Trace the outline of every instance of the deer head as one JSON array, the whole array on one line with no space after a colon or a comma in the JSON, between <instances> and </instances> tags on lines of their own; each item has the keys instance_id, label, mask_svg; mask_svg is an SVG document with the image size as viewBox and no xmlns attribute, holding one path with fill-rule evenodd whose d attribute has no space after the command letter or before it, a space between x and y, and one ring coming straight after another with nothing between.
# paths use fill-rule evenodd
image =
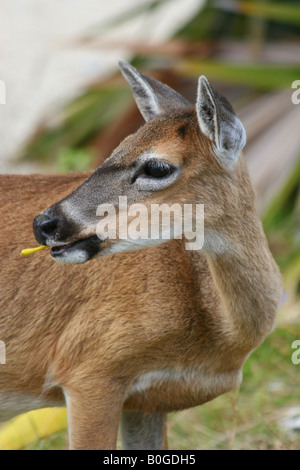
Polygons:
<instances>
[{"instance_id":1,"label":"deer head","mask_svg":"<svg viewBox=\"0 0 300 470\"><path fill-rule=\"evenodd\" d=\"M51 246L51 257L62 263L83 263L94 257L141 248L165 241L161 235L155 239L133 240L129 236L121 237L122 227L117 230L114 239L108 237L103 224L99 226L112 208L110 216L117 214L120 219L123 199L126 195L127 207L137 204L143 205L147 212L155 204L177 205L181 207L186 203L203 204L205 209L205 227L215 229L228 210L225 205L242 189L241 178L236 176L244 171L239 164L239 156L246 140L244 128L226 99L214 90L204 76L199 77L198 92L195 107L175 91L159 81L140 73L133 67L121 60L120 67L125 78L131 86L136 103L146 122L135 134L129 136L116 148L112 154L90 177L73 192L38 215L33 224L35 237L39 243ZM180 229L174 230L175 222L173 221L171 237L178 238Z\"/></svg>"}]
</instances>

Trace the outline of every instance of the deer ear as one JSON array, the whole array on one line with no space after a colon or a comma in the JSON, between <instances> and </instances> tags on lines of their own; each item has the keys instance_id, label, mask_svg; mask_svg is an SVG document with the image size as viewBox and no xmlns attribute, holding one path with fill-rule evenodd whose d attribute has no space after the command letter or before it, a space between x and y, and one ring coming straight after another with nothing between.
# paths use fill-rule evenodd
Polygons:
<instances>
[{"instance_id":1,"label":"deer ear","mask_svg":"<svg viewBox=\"0 0 300 470\"><path fill-rule=\"evenodd\" d=\"M191 104L175 91L166 85L137 71L134 67L123 61L119 61L119 66L124 77L128 82L132 89L135 100L140 111L146 121L149 121L160 114L174 110L191 106Z\"/></svg>"},{"instance_id":2,"label":"deer ear","mask_svg":"<svg viewBox=\"0 0 300 470\"><path fill-rule=\"evenodd\" d=\"M201 130L214 144L214 152L219 162L224 168L229 170L233 168L238 159L240 153L246 142L246 133L242 124L236 115L232 107L228 101L211 87L207 79L203 76L200 76L198 84L198 90L196 108L199 125Z\"/></svg>"}]
</instances>

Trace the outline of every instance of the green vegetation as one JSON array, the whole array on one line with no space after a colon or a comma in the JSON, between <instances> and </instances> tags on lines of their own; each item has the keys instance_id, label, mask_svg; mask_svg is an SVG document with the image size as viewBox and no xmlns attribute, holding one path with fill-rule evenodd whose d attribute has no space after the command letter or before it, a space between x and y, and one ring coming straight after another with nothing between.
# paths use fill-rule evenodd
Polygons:
<instances>
[{"instance_id":1,"label":"green vegetation","mask_svg":"<svg viewBox=\"0 0 300 470\"><path fill-rule=\"evenodd\" d=\"M290 87L290 85L295 79L295 77L300 76L300 67L293 66L289 67L283 67L279 65L267 65L252 63L243 64L233 63L221 63L220 61L210 60L201 61L192 59L190 60L183 60L178 66L179 70L185 75L199 76L203 74L217 80L238 85L244 85L259 90L270 90L278 88Z\"/></svg>"},{"instance_id":2,"label":"green vegetation","mask_svg":"<svg viewBox=\"0 0 300 470\"><path fill-rule=\"evenodd\" d=\"M271 249L283 273L285 281L285 285L288 290L289 294L296 298L300 296L300 156L289 177L281 190L275 197L272 203L266 212L263 219L263 225L269 241Z\"/></svg>"}]
</instances>

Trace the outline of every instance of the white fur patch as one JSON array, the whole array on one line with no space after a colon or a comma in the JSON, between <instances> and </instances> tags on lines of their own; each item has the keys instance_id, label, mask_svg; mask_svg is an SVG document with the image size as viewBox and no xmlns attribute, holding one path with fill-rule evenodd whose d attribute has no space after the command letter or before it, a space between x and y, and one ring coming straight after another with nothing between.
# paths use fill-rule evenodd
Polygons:
<instances>
[{"instance_id":1,"label":"white fur patch","mask_svg":"<svg viewBox=\"0 0 300 470\"><path fill-rule=\"evenodd\" d=\"M140 250L148 247L152 247L163 243L169 240L163 240L159 239L155 240L149 239L139 239L135 240L131 239L125 239L127 240L122 240L114 242L110 247L104 249L104 250L100 251L97 257L113 254L126 252Z\"/></svg>"},{"instance_id":2,"label":"white fur patch","mask_svg":"<svg viewBox=\"0 0 300 470\"><path fill-rule=\"evenodd\" d=\"M80 264L85 263L88 259L88 254L83 250L78 249L74 248L75 249L68 251L70 252L63 253L58 257L53 257L54 260L62 264Z\"/></svg>"},{"instance_id":3,"label":"white fur patch","mask_svg":"<svg viewBox=\"0 0 300 470\"><path fill-rule=\"evenodd\" d=\"M141 393L146 391L152 387L162 385L166 382L174 382L174 387L178 383L186 382L188 384L190 383L192 387L199 387L199 390L208 391L217 389L218 387L228 389L232 388L240 383L242 379L242 371L231 371L209 375L205 373L199 368L194 367L190 367L186 369L165 369L148 372L142 375L135 380L127 393L126 399L127 398L136 393Z\"/></svg>"}]
</instances>

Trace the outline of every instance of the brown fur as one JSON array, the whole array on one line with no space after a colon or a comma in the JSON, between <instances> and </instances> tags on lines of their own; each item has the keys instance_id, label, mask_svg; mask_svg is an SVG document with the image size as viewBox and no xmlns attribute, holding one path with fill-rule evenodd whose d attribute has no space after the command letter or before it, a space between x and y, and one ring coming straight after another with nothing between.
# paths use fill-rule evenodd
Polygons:
<instances>
[{"instance_id":1,"label":"brown fur","mask_svg":"<svg viewBox=\"0 0 300 470\"><path fill-rule=\"evenodd\" d=\"M254 207L254 196L243 156L232 173L222 170L214 159L209 141L198 129L194 112L188 111L176 118L159 117L125 140L117 150L112 164L127 167L143 150L150 147L171 161L182 164L183 172L180 181L159 193L137 201L149 204L153 202L180 202L182 197L205 205L205 228L220 231L230 240L230 250L223 255L217 253L186 251L182 240L174 240L152 248L94 259L83 265L59 265L51 259L47 250L23 259L19 256L22 248L36 245L32 231L32 218L50 205L71 193L88 175L44 176L1 176L1 216L2 226L0 235L1 283L0 339L6 343L7 363L1 366L0 394L15 394L42 397L51 405L64 404L62 389L67 393L71 448L110 449L115 447L118 426L122 410L150 413L164 413L202 404L239 384L241 367L251 350L259 345L273 327L281 295L281 278L271 255ZM171 374L144 391L132 388L140 375L159 370L181 375L177 382Z\"/></svg>"}]
</instances>

